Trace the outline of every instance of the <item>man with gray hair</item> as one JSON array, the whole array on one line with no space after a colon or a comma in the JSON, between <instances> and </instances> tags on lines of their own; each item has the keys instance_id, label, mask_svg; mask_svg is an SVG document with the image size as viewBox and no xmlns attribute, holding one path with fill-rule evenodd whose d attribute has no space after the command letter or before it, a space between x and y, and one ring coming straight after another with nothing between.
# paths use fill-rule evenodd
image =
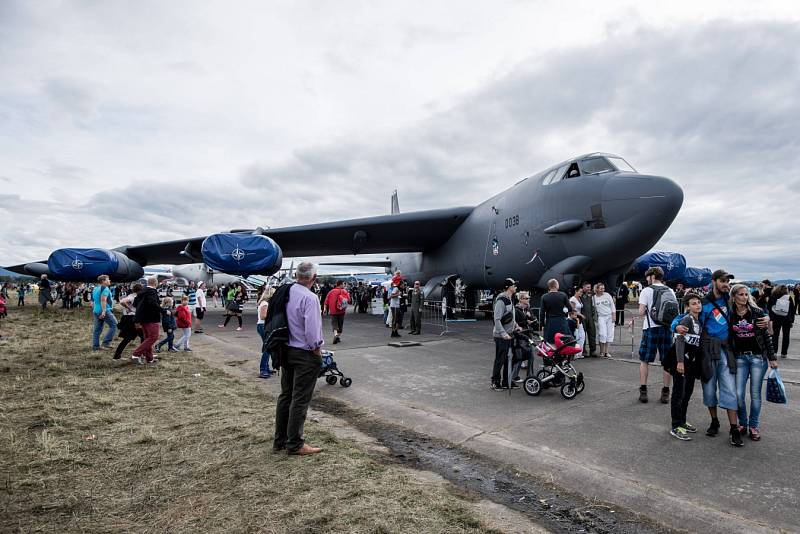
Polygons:
<instances>
[{"instance_id":1,"label":"man with gray hair","mask_svg":"<svg viewBox=\"0 0 800 534\"><path fill-rule=\"evenodd\" d=\"M321 448L311 446L305 442L303 434L305 419L322 363L321 350L323 342L321 311L319 299L310 289L316 281L316 267L311 262L301 262L297 268L296 274L297 282L291 286L285 312L288 324L289 336L288 347L281 359L281 392L277 400L276 415L276 424L273 450L277 452L285 449L289 455L310 455L322 452Z\"/></svg>"}]
</instances>

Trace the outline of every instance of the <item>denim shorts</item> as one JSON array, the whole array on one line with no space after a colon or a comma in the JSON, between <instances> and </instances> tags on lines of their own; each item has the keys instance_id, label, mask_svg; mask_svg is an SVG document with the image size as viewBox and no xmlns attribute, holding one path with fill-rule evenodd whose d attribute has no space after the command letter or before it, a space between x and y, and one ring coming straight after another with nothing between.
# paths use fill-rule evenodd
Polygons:
<instances>
[{"instance_id":1,"label":"denim shorts","mask_svg":"<svg viewBox=\"0 0 800 534\"><path fill-rule=\"evenodd\" d=\"M729 371L726 352L723 348L719 359L711 362L714 371L713 375L707 383L703 384L703 399L704 405L710 408L718 406L724 409L738 410L738 400L736 386L736 376ZM717 397L717 389L719 389L719 400Z\"/></svg>"}]
</instances>

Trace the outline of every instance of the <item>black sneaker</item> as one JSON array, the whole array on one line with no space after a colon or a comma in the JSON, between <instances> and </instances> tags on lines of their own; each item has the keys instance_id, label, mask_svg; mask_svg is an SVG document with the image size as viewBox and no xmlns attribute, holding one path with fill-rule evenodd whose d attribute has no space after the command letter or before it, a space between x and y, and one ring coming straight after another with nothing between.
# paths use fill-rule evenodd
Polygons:
<instances>
[{"instance_id":1,"label":"black sneaker","mask_svg":"<svg viewBox=\"0 0 800 534\"><path fill-rule=\"evenodd\" d=\"M665 404L669 403L670 397L670 391L669 387L663 387L661 392L660 403Z\"/></svg>"},{"instance_id":2,"label":"black sneaker","mask_svg":"<svg viewBox=\"0 0 800 534\"><path fill-rule=\"evenodd\" d=\"M648 401L647 390L646 386L640 386L639 401L642 403L647 403Z\"/></svg>"},{"instance_id":3,"label":"black sneaker","mask_svg":"<svg viewBox=\"0 0 800 534\"><path fill-rule=\"evenodd\" d=\"M340 341L338 336L335 336L333 340L333 344L338 344Z\"/></svg>"},{"instance_id":4,"label":"black sneaker","mask_svg":"<svg viewBox=\"0 0 800 534\"><path fill-rule=\"evenodd\" d=\"M491 389L496 391L500 391L504 389L502 387L501 385L496 383L492 383L491 385Z\"/></svg>"},{"instance_id":5,"label":"black sneaker","mask_svg":"<svg viewBox=\"0 0 800 534\"><path fill-rule=\"evenodd\" d=\"M697 433L697 428L693 425L690 423L686 422L681 426L689 433Z\"/></svg>"},{"instance_id":6,"label":"black sneaker","mask_svg":"<svg viewBox=\"0 0 800 534\"><path fill-rule=\"evenodd\" d=\"M742 439L741 434L737 426L732 426L730 430L730 445L737 447L743 447L744 444Z\"/></svg>"},{"instance_id":7,"label":"black sneaker","mask_svg":"<svg viewBox=\"0 0 800 534\"><path fill-rule=\"evenodd\" d=\"M720 426L719 420L717 419L712 419L711 423L709 427L706 432L706 435L710 437L714 437L718 435Z\"/></svg>"}]
</instances>

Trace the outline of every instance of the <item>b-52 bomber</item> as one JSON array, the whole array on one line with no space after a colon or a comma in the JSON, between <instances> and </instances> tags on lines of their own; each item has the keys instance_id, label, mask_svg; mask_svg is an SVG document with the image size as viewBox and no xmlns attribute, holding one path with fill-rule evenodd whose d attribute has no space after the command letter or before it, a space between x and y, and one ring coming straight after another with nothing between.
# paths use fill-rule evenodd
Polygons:
<instances>
[{"instance_id":1,"label":"b-52 bomber","mask_svg":"<svg viewBox=\"0 0 800 534\"><path fill-rule=\"evenodd\" d=\"M258 274L271 275L280 269L283 257L302 257L330 255L386 254L386 261L354 261L344 265L372 265L401 270L408 279L421 280L428 288L459 278L469 289L497 289L508 276L518 281L521 288L544 288L548 279L555 278L565 287L572 287L581 280L602 281L612 288L638 257L652 248L673 222L683 202L683 190L669 178L640 173L618 155L595 152L570 159L527 178L478 205L404 213L283 228L233 230L227 233L110 249L58 249L46 261L10 267L15 272L34 275L48 274L55 279L90 280L99 274L110 274L115 281L129 281L141 278L143 265L204 263L217 271L240 275Z\"/></svg>"}]
</instances>

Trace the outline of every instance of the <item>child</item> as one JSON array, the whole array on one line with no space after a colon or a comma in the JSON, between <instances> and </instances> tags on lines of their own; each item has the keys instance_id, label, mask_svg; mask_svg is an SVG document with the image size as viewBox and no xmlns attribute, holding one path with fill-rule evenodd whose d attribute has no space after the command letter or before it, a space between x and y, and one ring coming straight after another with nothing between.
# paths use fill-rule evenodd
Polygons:
<instances>
[{"instance_id":1,"label":"child","mask_svg":"<svg viewBox=\"0 0 800 534\"><path fill-rule=\"evenodd\" d=\"M159 353L163 344L168 344L168 350L171 352L177 352L177 349L173 346L174 337L174 333L177 326L173 311L173 299L169 297L165 297L162 302L161 313L161 318L162 328L167 337L156 345L155 352Z\"/></svg>"},{"instance_id":2,"label":"child","mask_svg":"<svg viewBox=\"0 0 800 534\"><path fill-rule=\"evenodd\" d=\"M577 346L582 348L585 340L585 334L581 325L581 323L576 310L572 309L571 310L568 315L567 323L571 334L576 340ZM584 358L583 357L582 351L574 355L574 359Z\"/></svg>"},{"instance_id":3,"label":"child","mask_svg":"<svg viewBox=\"0 0 800 534\"><path fill-rule=\"evenodd\" d=\"M687 441L692 439L688 434L697 432L696 428L685 420L689 401L693 391L695 380L701 377L700 363L701 359L700 338L701 328L699 320L699 315L702 309L702 301L698 294L690 292L683 297L683 304L687 313L678 324L686 327L689 331L684 334L675 334L673 346L663 362L664 370L670 373L673 378L673 388L671 396L671 435L680 440Z\"/></svg>"},{"instance_id":4,"label":"child","mask_svg":"<svg viewBox=\"0 0 800 534\"><path fill-rule=\"evenodd\" d=\"M177 343L178 347L183 346L183 350L187 352L193 351L189 347L189 341L192 331L192 312L188 305L189 301L189 297L185 295L181 297L181 304L177 307L176 312L177 322L176 320L177 327L181 329L182 335Z\"/></svg>"}]
</instances>

